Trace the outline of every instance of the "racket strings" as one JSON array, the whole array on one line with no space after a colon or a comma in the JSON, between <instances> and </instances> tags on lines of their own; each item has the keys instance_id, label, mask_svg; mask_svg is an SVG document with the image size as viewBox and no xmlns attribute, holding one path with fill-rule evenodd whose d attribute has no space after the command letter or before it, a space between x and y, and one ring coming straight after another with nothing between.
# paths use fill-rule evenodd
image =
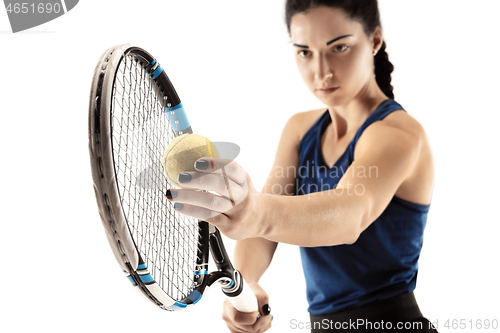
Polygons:
<instances>
[{"instance_id":1,"label":"racket strings","mask_svg":"<svg viewBox=\"0 0 500 333\"><path fill-rule=\"evenodd\" d=\"M199 240L198 220L178 213L173 209L173 204L167 200L164 194L167 188L173 187L164 176L161 161L164 151L176 135L169 123L161 103L153 88L154 81L147 78L145 69L130 56L125 56L120 62L113 88L111 120L113 153L117 183L122 203L123 211L136 246L150 273L161 288L173 299L180 300L184 298L193 290Z\"/></svg>"}]
</instances>

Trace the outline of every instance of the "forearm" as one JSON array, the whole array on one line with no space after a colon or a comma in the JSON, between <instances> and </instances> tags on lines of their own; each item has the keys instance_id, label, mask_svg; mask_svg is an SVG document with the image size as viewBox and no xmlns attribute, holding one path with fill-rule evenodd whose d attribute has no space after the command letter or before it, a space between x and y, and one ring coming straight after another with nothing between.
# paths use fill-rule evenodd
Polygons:
<instances>
[{"instance_id":1,"label":"forearm","mask_svg":"<svg viewBox=\"0 0 500 333\"><path fill-rule=\"evenodd\" d=\"M243 240L237 241L235 245L233 263L236 269L238 269L248 283L257 282L267 269L269 266L277 246L276 242L261 238L249 238Z\"/></svg>"},{"instance_id":2,"label":"forearm","mask_svg":"<svg viewBox=\"0 0 500 333\"><path fill-rule=\"evenodd\" d=\"M286 196L263 194L263 207L264 211L262 225L262 237L272 241L307 247L328 246L346 244L353 244L359 235L359 227L367 211L366 203L361 196L346 192L341 189L332 190L297 196Z\"/></svg>"}]
</instances>

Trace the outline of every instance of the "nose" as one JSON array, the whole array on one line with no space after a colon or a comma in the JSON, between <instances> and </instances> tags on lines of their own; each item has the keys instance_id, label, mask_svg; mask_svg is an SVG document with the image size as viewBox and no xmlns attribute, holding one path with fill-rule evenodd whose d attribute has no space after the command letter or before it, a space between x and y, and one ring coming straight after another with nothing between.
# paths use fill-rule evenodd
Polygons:
<instances>
[{"instance_id":1,"label":"nose","mask_svg":"<svg viewBox=\"0 0 500 333\"><path fill-rule=\"evenodd\" d=\"M316 80L320 80L321 81L326 80L334 76L326 58L323 56L319 56L316 61L315 66L315 74L314 76Z\"/></svg>"}]
</instances>

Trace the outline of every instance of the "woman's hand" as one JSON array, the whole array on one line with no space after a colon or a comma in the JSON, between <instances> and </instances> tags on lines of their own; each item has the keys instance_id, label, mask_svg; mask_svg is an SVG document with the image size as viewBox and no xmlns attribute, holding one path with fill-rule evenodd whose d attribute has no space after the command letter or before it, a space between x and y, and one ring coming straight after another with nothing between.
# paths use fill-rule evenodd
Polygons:
<instances>
[{"instance_id":1,"label":"woman's hand","mask_svg":"<svg viewBox=\"0 0 500 333\"><path fill-rule=\"evenodd\" d=\"M167 196L170 200L175 202L174 208L180 213L206 221L218 227L220 231L228 237L237 240L247 238L260 237L265 229L263 225L264 217L263 209L264 205L263 194L257 192L249 176L239 164L232 160L206 157L198 159L195 163L195 171L181 173L178 178L179 183L202 190L217 192L217 194L189 189L169 189Z\"/></svg>"},{"instance_id":2,"label":"woman's hand","mask_svg":"<svg viewBox=\"0 0 500 333\"><path fill-rule=\"evenodd\" d=\"M237 311L227 299L224 303L223 308L222 319L224 320L231 333L241 333L246 332L259 333L267 331L271 326L273 316L270 315L269 298L267 294L257 282L248 284L256 296L258 301L259 313L254 313L248 314Z\"/></svg>"}]
</instances>

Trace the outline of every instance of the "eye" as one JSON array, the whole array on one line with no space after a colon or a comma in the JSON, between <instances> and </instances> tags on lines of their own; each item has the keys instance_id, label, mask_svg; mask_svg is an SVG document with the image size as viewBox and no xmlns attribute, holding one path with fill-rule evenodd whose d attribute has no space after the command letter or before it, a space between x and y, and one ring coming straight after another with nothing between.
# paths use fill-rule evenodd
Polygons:
<instances>
[{"instance_id":1,"label":"eye","mask_svg":"<svg viewBox=\"0 0 500 333\"><path fill-rule=\"evenodd\" d=\"M308 55L303 53L307 53L310 51L304 50L300 50L296 53L299 55L304 58L307 57L307 56Z\"/></svg>"},{"instance_id":2,"label":"eye","mask_svg":"<svg viewBox=\"0 0 500 333\"><path fill-rule=\"evenodd\" d=\"M339 49L341 50L340 53L342 53L346 51L346 50L350 47L344 44L340 45L339 45L334 48L338 51Z\"/></svg>"}]
</instances>

